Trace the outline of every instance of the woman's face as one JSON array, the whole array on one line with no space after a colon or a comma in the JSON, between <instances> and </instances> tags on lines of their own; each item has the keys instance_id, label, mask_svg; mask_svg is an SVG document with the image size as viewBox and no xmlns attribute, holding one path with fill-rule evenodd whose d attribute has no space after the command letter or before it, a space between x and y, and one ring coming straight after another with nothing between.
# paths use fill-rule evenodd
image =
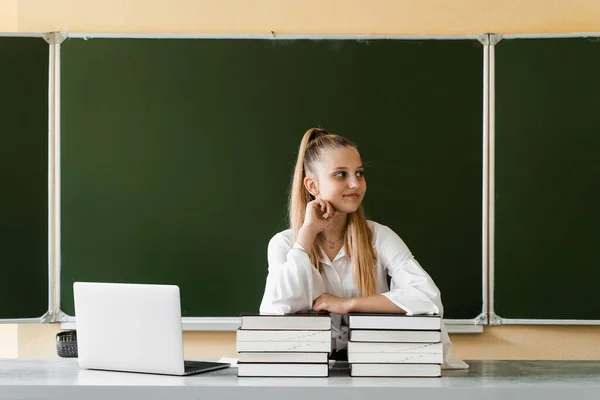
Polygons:
<instances>
[{"instance_id":1,"label":"woman's face","mask_svg":"<svg viewBox=\"0 0 600 400\"><path fill-rule=\"evenodd\" d=\"M313 167L315 176L313 180L319 196L330 203L336 211L346 213L351 213L357 210L362 202L367 187L361 160L360 155L357 149L353 147L343 147L326 151L321 154L321 160L315 163Z\"/></svg>"}]
</instances>

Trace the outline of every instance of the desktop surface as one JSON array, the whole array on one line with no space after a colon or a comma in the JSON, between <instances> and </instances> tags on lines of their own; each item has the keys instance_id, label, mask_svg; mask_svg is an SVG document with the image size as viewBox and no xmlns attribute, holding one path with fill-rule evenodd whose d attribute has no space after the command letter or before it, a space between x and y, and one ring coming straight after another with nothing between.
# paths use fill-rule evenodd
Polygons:
<instances>
[{"instance_id":1,"label":"desktop surface","mask_svg":"<svg viewBox=\"0 0 600 400\"><path fill-rule=\"evenodd\" d=\"M527 399L534 395L550 399L600 399L600 361L468 361L469 370L444 370L441 378L353 378L349 376L347 362L337 362L332 366L329 378L238 378L234 367L183 377L87 370L80 370L75 359L0 359L0 399L59 398L71 399L86 396L93 399L110 396L111 400L135 396L151 399L169 396L173 398L212 398L287 399L355 399L377 396L415 395L422 399L439 399L441 395L447 400L492 396L514 400Z\"/></svg>"}]
</instances>

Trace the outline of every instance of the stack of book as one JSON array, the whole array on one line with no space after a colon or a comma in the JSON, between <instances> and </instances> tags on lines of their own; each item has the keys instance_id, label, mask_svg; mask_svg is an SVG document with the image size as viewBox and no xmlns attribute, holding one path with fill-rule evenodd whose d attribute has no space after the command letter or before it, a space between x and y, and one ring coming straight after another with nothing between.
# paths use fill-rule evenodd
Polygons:
<instances>
[{"instance_id":1,"label":"stack of book","mask_svg":"<svg viewBox=\"0 0 600 400\"><path fill-rule=\"evenodd\" d=\"M442 321L439 315L426 315L408 316L404 314L380 314L350 313L349 320L348 361L350 368L350 375L368 377L376 376L395 377L441 377L441 365L443 361L443 350L441 340L441 327Z\"/></svg>"},{"instance_id":2,"label":"stack of book","mask_svg":"<svg viewBox=\"0 0 600 400\"><path fill-rule=\"evenodd\" d=\"M308 312L295 314L274 315L241 313L241 325L237 332L238 372L238 377L329 377L329 355L332 346L331 327L331 319L329 313Z\"/></svg>"}]
</instances>

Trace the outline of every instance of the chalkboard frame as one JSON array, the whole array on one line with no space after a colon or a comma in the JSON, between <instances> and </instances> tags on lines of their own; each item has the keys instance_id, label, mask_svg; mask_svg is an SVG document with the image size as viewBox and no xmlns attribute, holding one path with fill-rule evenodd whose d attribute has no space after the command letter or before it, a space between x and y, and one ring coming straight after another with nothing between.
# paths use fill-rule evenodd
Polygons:
<instances>
[{"instance_id":1,"label":"chalkboard frame","mask_svg":"<svg viewBox=\"0 0 600 400\"><path fill-rule=\"evenodd\" d=\"M57 310L54 301L54 290L56 279L55 271L50 262L48 262L47 271L48 284L47 293L47 308L45 312L38 317L10 318L4 318L0 317L0 324L25 323L39 323L54 322L58 319L53 310ZM46 41L49 45L48 56L48 75L54 66L54 61L52 57L52 47L48 41L49 37L47 33L10 33L0 32L0 38L35 38ZM48 91L48 119L53 111L52 96L53 88L49 84ZM48 221L50 218L50 205L55 200L52 192L48 190ZM49 138L48 153L48 171L54 166L51 158L50 143ZM51 236L54 234L48 229L48 242L49 246L48 250L50 251ZM48 124L49 132L53 129Z\"/></svg>"},{"instance_id":2,"label":"chalkboard frame","mask_svg":"<svg viewBox=\"0 0 600 400\"><path fill-rule=\"evenodd\" d=\"M456 37L432 36L401 36L357 35L117 35L108 34L102 35L69 34L68 38L108 38L175 39L229 38L277 40L284 39L288 40L301 39L337 39L341 40L378 39L421 40L455 40L459 39L470 40L477 40L485 47L488 35L472 35ZM235 317L183 317L184 325L194 330L235 330L239 325L239 318ZM468 326L464 331L473 332L472 326L485 325L487 312L487 284L482 284L482 312L472 319L446 320L447 324L462 326ZM485 251L484 249L481 256L482 262L482 281L485 282L487 270ZM65 314L61 311L61 321L73 321L74 317ZM483 163L482 168L487 172L487 163ZM482 214L482 219L486 220L486 215ZM487 187L486 182L483 182L483 188ZM487 134L485 126L481 129ZM482 113L487 109L482 106ZM488 176L484 172L483 177Z\"/></svg>"},{"instance_id":3,"label":"chalkboard frame","mask_svg":"<svg viewBox=\"0 0 600 400\"><path fill-rule=\"evenodd\" d=\"M599 38L600 41L600 32L591 32L587 33L557 34L490 34L490 53L489 64L490 82L489 87L491 103L489 109L490 126L489 153L490 171L489 180L490 190L488 195L491 200L488 205L489 209L489 276L489 302L488 325L600 325L600 320L586 319L559 319L505 318L495 313L495 247L494 243L495 233L495 194L495 140L496 134L495 119L495 95L496 91L495 80L496 53L494 48L503 40L551 39Z\"/></svg>"}]
</instances>

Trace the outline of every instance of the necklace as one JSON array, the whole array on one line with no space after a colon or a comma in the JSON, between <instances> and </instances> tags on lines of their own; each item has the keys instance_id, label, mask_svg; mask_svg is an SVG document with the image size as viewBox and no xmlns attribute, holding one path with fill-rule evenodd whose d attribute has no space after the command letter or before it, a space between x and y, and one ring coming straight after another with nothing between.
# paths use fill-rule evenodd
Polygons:
<instances>
[{"instance_id":1,"label":"necklace","mask_svg":"<svg viewBox=\"0 0 600 400\"><path fill-rule=\"evenodd\" d=\"M329 246L332 250L334 247L335 243L336 243L343 239L344 236L343 235L340 239L333 241L334 242L328 240L324 235L323 237L329 244Z\"/></svg>"}]
</instances>

